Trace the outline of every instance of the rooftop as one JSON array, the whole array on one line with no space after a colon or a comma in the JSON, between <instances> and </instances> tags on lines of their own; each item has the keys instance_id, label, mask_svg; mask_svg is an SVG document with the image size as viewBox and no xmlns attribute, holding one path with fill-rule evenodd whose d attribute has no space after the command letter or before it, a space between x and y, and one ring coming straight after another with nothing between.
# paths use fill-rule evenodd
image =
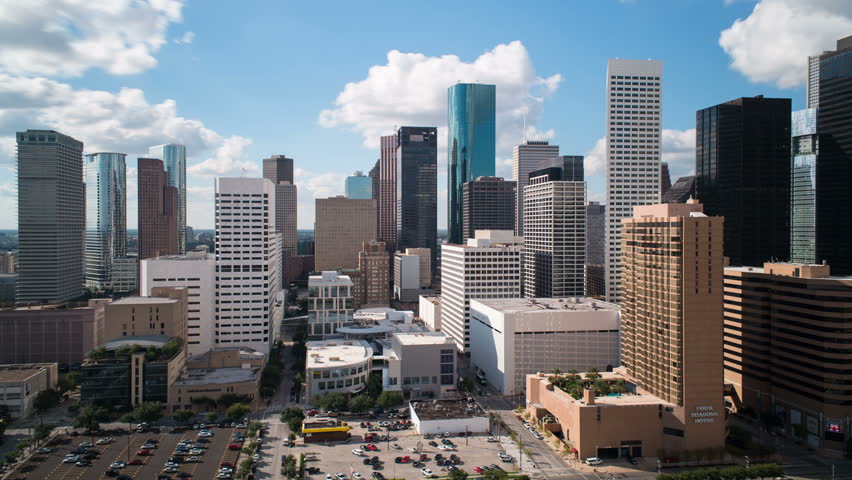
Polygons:
<instances>
[{"instance_id":1,"label":"rooftop","mask_svg":"<svg viewBox=\"0 0 852 480\"><path fill-rule=\"evenodd\" d=\"M425 332L423 333L399 333L393 334L402 345L430 345L452 343L451 338L442 332Z\"/></svg>"},{"instance_id":2,"label":"rooftop","mask_svg":"<svg viewBox=\"0 0 852 480\"><path fill-rule=\"evenodd\" d=\"M792 278L798 278L812 280L816 279L831 280L852 280L852 276L839 276L831 275L829 264L814 264L791 262L766 262L763 267L751 266L724 267L725 271L733 271L747 273L757 273Z\"/></svg>"},{"instance_id":3,"label":"rooftop","mask_svg":"<svg viewBox=\"0 0 852 480\"><path fill-rule=\"evenodd\" d=\"M157 348L161 348L172 338L166 335L142 335L138 336L130 336L117 338L104 343L103 346L108 350L116 350L122 347L127 346L138 345L142 347L153 346Z\"/></svg>"},{"instance_id":4,"label":"rooftop","mask_svg":"<svg viewBox=\"0 0 852 480\"><path fill-rule=\"evenodd\" d=\"M656 396L640 391L636 393L621 394L617 395L595 396L594 401L595 405L623 406L634 405L655 405L674 406L674 405ZM629 382L629 379L618 373L612 372L598 372L602 380L607 380L611 382L622 379ZM551 391L560 393L564 400L583 405L586 405L582 398L575 399L561 389L557 387ZM550 373L539 373L537 374L527 375L534 377L543 382L549 382ZM578 373L583 378L583 372Z\"/></svg>"},{"instance_id":5,"label":"rooftop","mask_svg":"<svg viewBox=\"0 0 852 480\"><path fill-rule=\"evenodd\" d=\"M518 313L559 310L578 311L620 310L618 305L586 297L572 297L570 298L516 298L494 299L476 299L476 301L486 306L505 313Z\"/></svg>"},{"instance_id":6,"label":"rooftop","mask_svg":"<svg viewBox=\"0 0 852 480\"><path fill-rule=\"evenodd\" d=\"M0 365L0 382L16 382L23 381L35 375L49 367L57 364L46 363L41 364L12 364Z\"/></svg>"},{"instance_id":7,"label":"rooftop","mask_svg":"<svg viewBox=\"0 0 852 480\"><path fill-rule=\"evenodd\" d=\"M110 305L127 305L150 304L167 304L178 303L178 300L164 297L135 297L127 297L112 301Z\"/></svg>"},{"instance_id":8,"label":"rooftop","mask_svg":"<svg viewBox=\"0 0 852 480\"><path fill-rule=\"evenodd\" d=\"M188 369L174 384L181 386L221 384L255 382L260 372L260 368L251 368L230 367L226 368L206 369Z\"/></svg>"},{"instance_id":9,"label":"rooftop","mask_svg":"<svg viewBox=\"0 0 852 480\"><path fill-rule=\"evenodd\" d=\"M307 343L307 360L306 364L307 368L330 368L350 365L367 360L372 357L373 353L372 347L366 341L360 340L327 340L323 341L313 341Z\"/></svg>"},{"instance_id":10,"label":"rooftop","mask_svg":"<svg viewBox=\"0 0 852 480\"><path fill-rule=\"evenodd\" d=\"M486 412L479 404L474 401L460 400L428 400L419 402L411 402L410 404L417 416L421 420L454 419L460 418L483 417L487 416Z\"/></svg>"},{"instance_id":11,"label":"rooftop","mask_svg":"<svg viewBox=\"0 0 852 480\"><path fill-rule=\"evenodd\" d=\"M421 295L420 298L425 300L433 304L434 305L439 305L441 302L441 297L439 296L431 296Z\"/></svg>"}]
</instances>

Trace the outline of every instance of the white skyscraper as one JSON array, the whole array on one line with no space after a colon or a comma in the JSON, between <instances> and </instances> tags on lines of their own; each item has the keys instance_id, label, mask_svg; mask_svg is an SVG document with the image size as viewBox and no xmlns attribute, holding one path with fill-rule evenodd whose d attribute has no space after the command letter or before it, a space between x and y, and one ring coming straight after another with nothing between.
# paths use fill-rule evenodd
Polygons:
<instances>
[{"instance_id":1,"label":"white skyscraper","mask_svg":"<svg viewBox=\"0 0 852 480\"><path fill-rule=\"evenodd\" d=\"M655 60L634 60L610 59L608 63L606 107L607 115L606 150L606 226L605 230L606 300L613 302L620 302L621 270L621 219L633 217L633 206L660 203L661 113L662 85L662 62Z\"/></svg>"},{"instance_id":2,"label":"white skyscraper","mask_svg":"<svg viewBox=\"0 0 852 480\"><path fill-rule=\"evenodd\" d=\"M281 259L281 233L276 233L275 218L275 187L270 180L263 178L217 178L215 182L215 193L216 243L215 248L216 270L216 311L214 339L217 346L246 346L268 354L280 324L282 306L279 300Z\"/></svg>"},{"instance_id":3,"label":"white skyscraper","mask_svg":"<svg viewBox=\"0 0 852 480\"><path fill-rule=\"evenodd\" d=\"M523 236L524 200L524 188L529 182L528 175L532 172L539 169L542 161L559 156L559 145L551 145L546 141L527 141L513 147L513 161L512 165L513 173L513 178L516 182L516 192L515 231L516 235Z\"/></svg>"},{"instance_id":4,"label":"white skyscraper","mask_svg":"<svg viewBox=\"0 0 852 480\"><path fill-rule=\"evenodd\" d=\"M463 353L469 352L470 345L469 306L470 299L485 298L519 298L521 294L521 258L523 238L515 236L513 231L495 231L481 230L476 232L476 238L469 239L466 245L451 244L442 246L441 255L442 282L441 309L441 330L453 338L459 350Z\"/></svg>"}]
</instances>

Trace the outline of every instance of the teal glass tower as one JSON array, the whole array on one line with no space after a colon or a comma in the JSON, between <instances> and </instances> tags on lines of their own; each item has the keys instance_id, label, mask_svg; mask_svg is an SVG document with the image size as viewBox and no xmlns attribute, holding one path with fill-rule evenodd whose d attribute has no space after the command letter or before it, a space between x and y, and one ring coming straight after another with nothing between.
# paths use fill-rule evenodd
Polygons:
<instances>
[{"instance_id":1,"label":"teal glass tower","mask_svg":"<svg viewBox=\"0 0 852 480\"><path fill-rule=\"evenodd\" d=\"M458 83L448 88L448 242L452 244L461 244L463 237L463 185L481 176L495 176L495 156L496 134L495 118L496 104L496 85Z\"/></svg>"},{"instance_id":2,"label":"teal glass tower","mask_svg":"<svg viewBox=\"0 0 852 480\"><path fill-rule=\"evenodd\" d=\"M347 177L345 181L345 197L352 199L373 199L372 186L373 181L371 177L365 175L360 171L356 171L354 175Z\"/></svg>"},{"instance_id":3,"label":"teal glass tower","mask_svg":"<svg viewBox=\"0 0 852 480\"><path fill-rule=\"evenodd\" d=\"M122 153L96 153L85 155L83 166L84 180L86 187L85 274L86 287L97 291L108 288L111 284L113 260L126 255L127 236L126 223L126 155Z\"/></svg>"},{"instance_id":4,"label":"teal glass tower","mask_svg":"<svg viewBox=\"0 0 852 480\"><path fill-rule=\"evenodd\" d=\"M178 253L182 255L186 253L186 223L187 219L186 212L186 146L177 144L166 144L155 146L149 148L149 157L162 160L166 173L167 186L176 187L178 195L177 215Z\"/></svg>"}]
</instances>

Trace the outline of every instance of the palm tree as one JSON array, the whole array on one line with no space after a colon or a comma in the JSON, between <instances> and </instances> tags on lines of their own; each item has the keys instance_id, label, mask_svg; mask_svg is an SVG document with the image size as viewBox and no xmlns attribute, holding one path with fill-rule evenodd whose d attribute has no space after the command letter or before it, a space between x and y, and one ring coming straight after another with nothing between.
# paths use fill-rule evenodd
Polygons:
<instances>
[{"instance_id":1,"label":"palm tree","mask_svg":"<svg viewBox=\"0 0 852 480\"><path fill-rule=\"evenodd\" d=\"M572 368L567 370L568 380L570 382L575 382L579 379L578 372L576 369Z\"/></svg>"},{"instance_id":2,"label":"palm tree","mask_svg":"<svg viewBox=\"0 0 852 480\"><path fill-rule=\"evenodd\" d=\"M593 381L598 379L602 377L601 376L596 368L592 367L593 368L589 368L585 374L585 378Z\"/></svg>"}]
</instances>

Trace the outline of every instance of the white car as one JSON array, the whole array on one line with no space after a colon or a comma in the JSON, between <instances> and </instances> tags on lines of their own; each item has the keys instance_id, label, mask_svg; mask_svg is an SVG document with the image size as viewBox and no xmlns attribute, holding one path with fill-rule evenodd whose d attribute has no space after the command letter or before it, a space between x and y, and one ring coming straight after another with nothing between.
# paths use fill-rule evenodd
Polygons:
<instances>
[{"instance_id":1,"label":"white car","mask_svg":"<svg viewBox=\"0 0 852 480\"><path fill-rule=\"evenodd\" d=\"M117 461L110 463L110 468L113 469L121 469L125 467L126 466L125 462Z\"/></svg>"},{"instance_id":2,"label":"white car","mask_svg":"<svg viewBox=\"0 0 852 480\"><path fill-rule=\"evenodd\" d=\"M94 445L90 442L83 442L79 444L79 447L84 448L89 448L93 446Z\"/></svg>"},{"instance_id":3,"label":"white car","mask_svg":"<svg viewBox=\"0 0 852 480\"><path fill-rule=\"evenodd\" d=\"M198 456L191 456L186 459L186 462L191 463L196 463L201 461L200 457Z\"/></svg>"},{"instance_id":4,"label":"white car","mask_svg":"<svg viewBox=\"0 0 852 480\"><path fill-rule=\"evenodd\" d=\"M492 436L488 436L486 440L488 442L493 442L491 443L498 442L497 438Z\"/></svg>"},{"instance_id":5,"label":"white car","mask_svg":"<svg viewBox=\"0 0 852 480\"><path fill-rule=\"evenodd\" d=\"M49 454L53 452L53 450L54 449L45 447L43 448L38 449L37 453L42 454Z\"/></svg>"},{"instance_id":6,"label":"white car","mask_svg":"<svg viewBox=\"0 0 852 480\"><path fill-rule=\"evenodd\" d=\"M191 455L201 455L205 452L203 451L205 450L201 449L194 448L189 451L190 456Z\"/></svg>"},{"instance_id":7,"label":"white car","mask_svg":"<svg viewBox=\"0 0 852 480\"><path fill-rule=\"evenodd\" d=\"M259 462L261 457L259 454L255 453L252 457L253 461L255 462Z\"/></svg>"},{"instance_id":8,"label":"white car","mask_svg":"<svg viewBox=\"0 0 852 480\"><path fill-rule=\"evenodd\" d=\"M67 456L63 459L62 463L69 464L75 463L79 460L79 456L75 455L65 455Z\"/></svg>"},{"instance_id":9,"label":"white car","mask_svg":"<svg viewBox=\"0 0 852 480\"><path fill-rule=\"evenodd\" d=\"M422 468L421 471L422 474L428 478L430 478L435 477L434 473L428 468Z\"/></svg>"},{"instance_id":10,"label":"white car","mask_svg":"<svg viewBox=\"0 0 852 480\"><path fill-rule=\"evenodd\" d=\"M453 447L448 445L439 445L438 448L439 450L446 451L455 451L457 450Z\"/></svg>"},{"instance_id":11,"label":"white car","mask_svg":"<svg viewBox=\"0 0 852 480\"><path fill-rule=\"evenodd\" d=\"M231 477L231 473L229 472L220 472L217 476L216 478L219 479L230 479Z\"/></svg>"},{"instance_id":12,"label":"white car","mask_svg":"<svg viewBox=\"0 0 852 480\"><path fill-rule=\"evenodd\" d=\"M209 431L201 431L198 433L198 437L212 437L213 435L213 433Z\"/></svg>"},{"instance_id":13,"label":"white car","mask_svg":"<svg viewBox=\"0 0 852 480\"><path fill-rule=\"evenodd\" d=\"M327 474L325 478L325 480L334 480L334 478L331 474Z\"/></svg>"},{"instance_id":14,"label":"white car","mask_svg":"<svg viewBox=\"0 0 852 480\"><path fill-rule=\"evenodd\" d=\"M247 425L242 423L240 423L236 425L235 428L239 428L244 429L242 428L247 428Z\"/></svg>"},{"instance_id":15,"label":"white car","mask_svg":"<svg viewBox=\"0 0 852 480\"><path fill-rule=\"evenodd\" d=\"M163 472L168 473L173 473L178 471L178 467L176 466L166 466L163 470Z\"/></svg>"},{"instance_id":16,"label":"white car","mask_svg":"<svg viewBox=\"0 0 852 480\"><path fill-rule=\"evenodd\" d=\"M365 456L365 452L361 449L353 449L352 452L353 455L360 456Z\"/></svg>"},{"instance_id":17,"label":"white car","mask_svg":"<svg viewBox=\"0 0 852 480\"><path fill-rule=\"evenodd\" d=\"M393 443L392 445L391 443L391 448L398 450L400 450L403 448L397 443Z\"/></svg>"},{"instance_id":18,"label":"white car","mask_svg":"<svg viewBox=\"0 0 852 480\"><path fill-rule=\"evenodd\" d=\"M355 472L352 474L352 478L356 480L363 480L364 477L359 473L357 472Z\"/></svg>"},{"instance_id":19,"label":"white car","mask_svg":"<svg viewBox=\"0 0 852 480\"><path fill-rule=\"evenodd\" d=\"M334 476L339 480L344 480L348 477L343 473L338 473Z\"/></svg>"},{"instance_id":20,"label":"white car","mask_svg":"<svg viewBox=\"0 0 852 480\"><path fill-rule=\"evenodd\" d=\"M597 457L590 457L585 460L586 465L595 466L603 464L603 460Z\"/></svg>"},{"instance_id":21,"label":"white car","mask_svg":"<svg viewBox=\"0 0 852 480\"><path fill-rule=\"evenodd\" d=\"M96 444L101 445L109 444L113 439L110 437L106 437L98 440L97 440Z\"/></svg>"}]
</instances>

